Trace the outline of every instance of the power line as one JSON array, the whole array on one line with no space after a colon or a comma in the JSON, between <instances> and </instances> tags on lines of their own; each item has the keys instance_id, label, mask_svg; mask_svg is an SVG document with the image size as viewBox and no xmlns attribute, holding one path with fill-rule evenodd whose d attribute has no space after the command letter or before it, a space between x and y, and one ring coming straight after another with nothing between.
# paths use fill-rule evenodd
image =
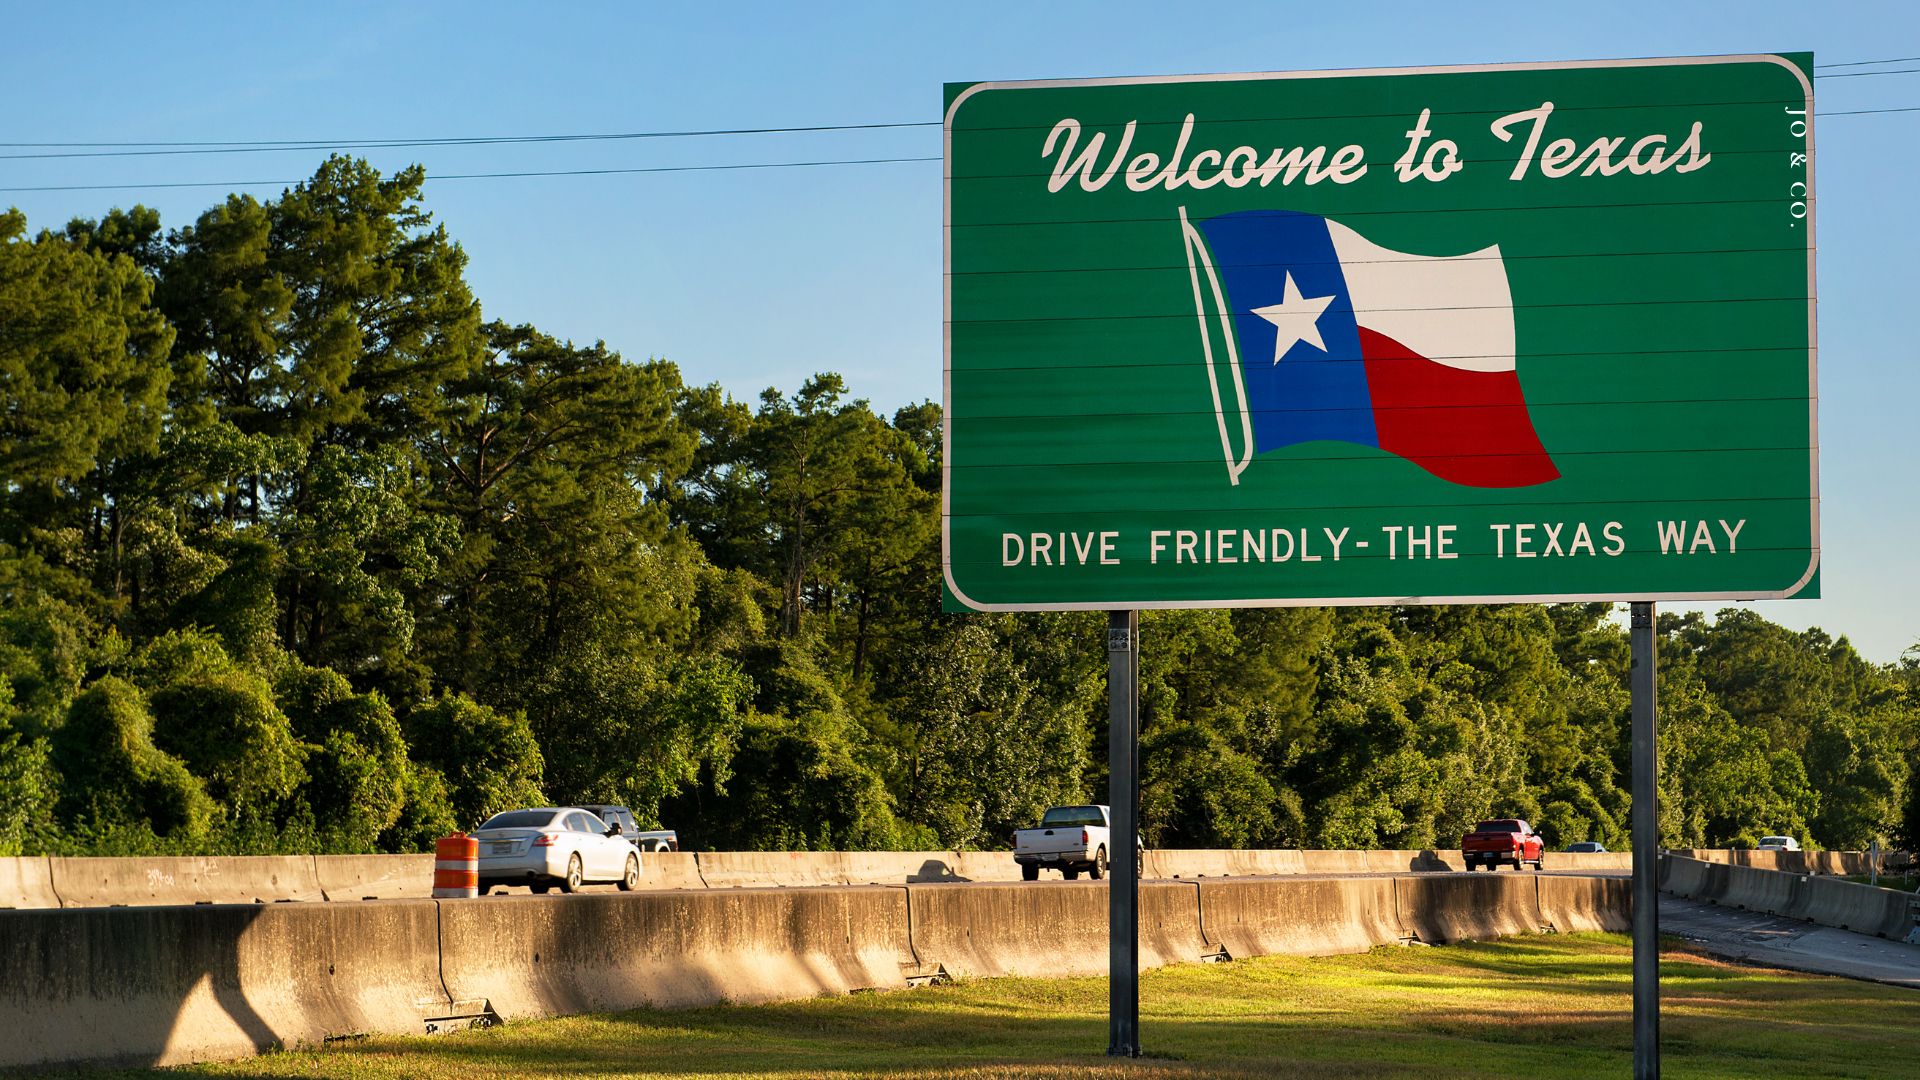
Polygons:
<instances>
[{"instance_id":1,"label":"power line","mask_svg":"<svg viewBox=\"0 0 1920 1080\"><path fill-rule=\"evenodd\" d=\"M574 142L617 141L713 136L850 131L898 130L944 126L940 121L898 123L617 133L396 139L164 142L9 143L0 141L0 149L46 149L77 148L73 152L0 154L0 160L51 160L130 157L180 156L333 150L510 145L537 145ZM1239 122L1262 120L1295 122L1326 119L1366 119L1385 114L1300 115L1234 118ZM1611 110L1613 105L1585 106L1562 106L1560 112ZM1756 103L1752 102L1669 102L1673 105L1721 106ZM1146 127L1179 125L1178 120L1145 123ZM111 147L150 147L158 149L97 149ZM1904 72L1872 72L1859 74L1895 74ZM1020 130L1003 128L970 130Z\"/></svg>"},{"instance_id":2,"label":"power line","mask_svg":"<svg viewBox=\"0 0 1920 1080\"><path fill-rule=\"evenodd\" d=\"M803 126L795 127L692 130L591 134L478 137L442 137L395 139L184 141L178 142L50 142L20 143L0 142L0 148L95 148L102 147L229 148L191 150L125 151L126 156L143 153L204 153L458 145L479 145L587 141L610 141L736 135L872 130L941 126L939 121L922 122ZM19 157L122 156L75 154L71 155L9 155Z\"/></svg>"},{"instance_id":3,"label":"power line","mask_svg":"<svg viewBox=\"0 0 1920 1080\"><path fill-rule=\"evenodd\" d=\"M1857 72L1848 72L1836 74L1818 74L1813 77L1817 79L1828 78L1851 77L1903 74L1920 72L1920 68L1903 69Z\"/></svg>"},{"instance_id":4,"label":"power line","mask_svg":"<svg viewBox=\"0 0 1920 1080\"><path fill-rule=\"evenodd\" d=\"M942 161L940 156L916 157L690 166L619 169L569 170L430 175L427 180L564 176L610 175L704 171L724 171ZM176 188L285 186L304 183L311 177L289 180L267 180L236 182L190 182L134 184L68 185L0 188L0 193L54 191L117 190Z\"/></svg>"},{"instance_id":5,"label":"power line","mask_svg":"<svg viewBox=\"0 0 1920 1080\"><path fill-rule=\"evenodd\" d=\"M583 134L338 140L164 141L128 142L0 142L0 148L33 149L75 148L80 152L0 155L0 160L19 160L233 153L290 152L321 150L536 144L769 134L912 129L944 126L940 121ZM913 157L615 169L524 171L439 175L427 179L521 178L553 176L622 175L702 171L722 171L935 161L940 157ZM252 181L23 186L0 188L0 192L19 192L282 186L301 183L301 179ZM1920 106L1816 112L1815 116L1853 116L1920 112ZM1816 69L1851 68L1920 61L1920 56L1822 65ZM1920 73L1920 68L1814 75L1818 78ZM94 150L93 148L156 148Z\"/></svg>"},{"instance_id":6,"label":"power line","mask_svg":"<svg viewBox=\"0 0 1920 1080\"><path fill-rule=\"evenodd\" d=\"M322 150L535 144L846 131L895 130L943 126L940 121L812 125L805 126L545 135L401 138L397 139L168 141L32 142L0 142L0 149L75 149L74 153L12 154L0 155L0 160L16 160L282 152ZM1916 57L1816 66L1823 69L1919 61ZM1814 76L1820 78L1892 74L1920 73L1920 68ZM1904 108L1815 115L1855 115L1879 112L1913 111Z\"/></svg>"},{"instance_id":7,"label":"power line","mask_svg":"<svg viewBox=\"0 0 1920 1080\"><path fill-rule=\"evenodd\" d=\"M1833 64L1815 65L1815 70L1872 66L1895 63L1914 62L1920 61L1920 57L1905 57L1880 60Z\"/></svg>"}]
</instances>

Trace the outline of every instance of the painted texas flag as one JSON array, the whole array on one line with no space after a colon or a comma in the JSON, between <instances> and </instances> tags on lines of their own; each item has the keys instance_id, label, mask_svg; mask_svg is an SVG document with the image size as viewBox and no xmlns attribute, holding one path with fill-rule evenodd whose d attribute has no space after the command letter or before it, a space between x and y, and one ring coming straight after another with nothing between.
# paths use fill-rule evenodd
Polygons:
<instances>
[{"instance_id":1,"label":"painted texas flag","mask_svg":"<svg viewBox=\"0 0 1920 1080\"><path fill-rule=\"evenodd\" d=\"M1497 245L1463 255L1436 257L1397 252L1374 244L1346 225L1313 214L1270 210L1243 211L1191 223L1181 215L1208 373L1230 478L1235 485L1254 454L1309 441L1334 440L1381 448L1457 485L1491 488L1530 486L1560 476L1534 431L1515 368L1514 318L1505 267ZM1232 404L1224 399L1216 364L1223 361L1232 376ZM1228 418L1238 411L1241 453L1235 454ZM1209 314L1218 320L1219 348L1209 327Z\"/></svg>"}]
</instances>

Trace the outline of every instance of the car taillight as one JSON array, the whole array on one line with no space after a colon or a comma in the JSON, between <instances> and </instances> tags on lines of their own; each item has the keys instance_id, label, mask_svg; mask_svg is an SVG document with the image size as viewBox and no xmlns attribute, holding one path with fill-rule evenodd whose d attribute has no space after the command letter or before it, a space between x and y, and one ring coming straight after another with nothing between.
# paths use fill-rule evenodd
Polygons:
<instances>
[{"instance_id":1,"label":"car taillight","mask_svg":"<svg viewBox=\"0 0 1920 1080\"><path fill-rule=\"evenodd\" d=\"M1083 829L1081 835L1081 841L1083 845L1090 842L1090 836L1087 830Z\"/></svg>"},{"instance_id":2,"label":"car taillight","mask_svg":"<svg viewBox=\"0 0 1920 1080\"><path fill-rule=\"evenodd\" d=\"M532 842L532 846L546 847L550 847L555 844L557 837L553 834L540 834L535 837Z\"/></svg>"}]
</instances>

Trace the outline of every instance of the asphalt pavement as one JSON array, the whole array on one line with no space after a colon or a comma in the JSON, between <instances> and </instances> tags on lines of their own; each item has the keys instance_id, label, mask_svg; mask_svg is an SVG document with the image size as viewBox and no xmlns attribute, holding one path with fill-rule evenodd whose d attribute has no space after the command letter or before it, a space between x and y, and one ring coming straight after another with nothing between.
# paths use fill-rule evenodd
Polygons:
<instances>
[{"instance_id":1,"label":"asphalt pavement","mask_svg":"<svg viewBox=\"0 0 1920 1080\"><path fill-rule=\"evenodd\" d=\"M1920 946L1821 926L1807 922L1661 894L1659 905L1660 932L1694 942L1716 958L1759 966L1860 979L1920 989Z\"/></svg>"}]
</instances>

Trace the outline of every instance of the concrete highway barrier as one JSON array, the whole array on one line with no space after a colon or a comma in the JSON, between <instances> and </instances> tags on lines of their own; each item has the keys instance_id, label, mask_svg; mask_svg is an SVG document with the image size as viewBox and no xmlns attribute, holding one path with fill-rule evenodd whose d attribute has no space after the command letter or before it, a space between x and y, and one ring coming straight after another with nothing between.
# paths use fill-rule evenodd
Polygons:
<instances>
[{"instance_id":1,"label":"concrete highway barrier","mask_svg":"<svg viewBox=\"0 0 1920 1080\"><path fill-rule=\"evenodd\" d=\"M641 854L642 870L639 888L646 890L675 889L700 889L708 887L701 875L697 854L689 852L646 852Z\"/></svg>"},{"instance_id":2,"label":"concrete highway barrier","mask_svg":"<svg viewBox=\"0 0 1920 1080\"><path fill-rule=\"evenodd\" d=\"M56 907L425 898L432 892L432 854L149 858L0 858L0 908ZM643 852L641 888L649 890L845 884L1018 881L1022 875L1010 852ZM1460 871L1465 868L1458 850L1332 851L1272 850L1149 850L1144 857L1147 879L1188 880L1252 876ZM1630 854L1545 854L1545 870L1630 870ZM1827 860L1839 868L1845 860Z\"/></svg>"},{"instance_id":3,"label":"concrete highway barrier","mask_svg":"<svg viewBox=\"0 0 1920 1080\"><path fill-rule=\"evenodd\" d=\"M1795 873L1853 876L1867 875L1871 869L1869 854L1857 851L1794 851L1723 849L1672 849L1672 854L1703 861ZM1882 867L1911 862L1911 854L1902 852L1881 852Z\"/></svg>"},{"instance_id":4,"label":"concrete highway barrier","mask_svg":"<svg viewBox=\"0 0 1920 1080\"><path fill-rule=\"evenodd\" d=\"M1807 880L1804 874L1761 869L1732 863L1728 868L1726 893L1721 903L1749 910L1793 918L1808 918L1806 913L1807 895L1803 887Z\"/></svg>"},{"instance_id":5,"label":"concrete highway barrier","mask_svg":"<svg viewBox=\"0 0 1920 1080\"><path fill-rule=\"evenodd\" d=\"M452 1000L485 1000L489 1014L509 1019L628 1009L641 1006L686 1007L724 1000L747 1003L908 985L901 967L914 961L907 942L906 895L898 888L865 886L846 888L788 888L589 895L562 898L498 897L475 903L449 902L441 904L441 971Z\"/></svg>"},{"instance_id":6,"label":"concrete highway barrier","mask_svg":"<svg viewBox=\"0 0 1920 1080\"><path fill-rule=\"evenodd\" d=\"M50 858L51 886L65 907L132 905L271 903L282 901L318 901L324 899L312 856L260 856L244 857Z\"/></svg>"},{"instance_id":7,"label":"concrete highway barrier","mask_svg":"<svg viewBox=\"0 0 1920 1080\"><path fill-rule=\"evenodd\" d=\"M1478 873L1464 876L1410 876L1393 878L1396 906L1403 931L1423 942L1442 944L1465 940L1481 940L1539 931L1542 926L1534 875Z\"/></svg>"},{"instance_id":8,"label":"concrete highway barrier","mask_svg":"<svg viewBox=\"0 0 1920 1080\"><path fill-rule=\"evenodd\" d=\"M1805 882L1807 917L1822 924L1849 931L1904 941L1915 929L1912 904L1915 900L1914 894L1829 878L1813 877Z\"/></svg>"},{"instance_id":9,"label":"concrete highway barrier","mask_svg":"<svg viewBox=\"0 0 1920 1080\"><path fill-rule=\"evenodd\" d=\"M1632 881L1625 877L1575 877L1548 875L1533 875L1541 929L1560 933L1598 930L1619 933L1631 932Z\"/></svg>"},{"instance_id":10,"label":"concrete highway barrier","mask_svg":"<svg viewBox=\"0 0 1920 1080\"><path fill-rule=\"evenodd\" d=\"M352 901L369 899L430 898L432 889L435 857L431 854L414 855L323 855L314 857L316 882L328 901Z\"/></svg>"},{"instance_id":11,"label":"concrete highway barrier","mask_svg":"<svg viewBox=\"0 0 1920 1080\"><path fill-rule=\"evenodd\" d=\"M1550 871L1565 870L1599 871L1608 870L1619 870L1630 871L1632 867L1632 852L1581 853L1547 852L1542 855L1542 869Z\"/></svg>"},{"instance_id":12,"label":"concrete highway barrier","mask_svg":"<svg viewBox=\"0 0 1920 1080\"><path fill-rule=\"evenodd\" d=\"M1051 977L1104 975L1107 971L1107 891L1103 886L1055 881L907 887L916 956L924 963L938 964L948 975L958 977L994 977L1012 975ZM1151 903L1142 887L1141 911Z\"/></svg>"},{"instance_id":13,"label":"concrete highway barrier","mask_svg":"<svg viewBox=\"0 0 1920 1080\"><path fill-rule=\"evenodd\" d=\"M1206 939L1234 958L1264 955L1332 955L1364 952L1377 945L1406 940L1395 896L1396 877L1296 877L1284 879L1208 879L1197 883L1200 922Z\"/></svg>"},{"instance_id":14,"label":"concrete highway barrier","mask_svg":"<svg viewBox=\"0 0 1920 1080\"><path fill-rule=\"evenodd\" d=\"M700 875L708 887L806 886L879 883L901 883L926 877L935 880L952 880L950 864L954 852L704 852L697 855Z\"/></svg>"},{"instance_id":15,"label":"concrete highway barrier","mask_svg":"<svg viewBox=\"0 0 1920 1080\"><path fill-rule=\"evenodd\" d=\"M959 977L994 977L1012 975L1051 977L1106 975L1108 971L1107 889L1101 884L1056 881L908 887L914 949L921 963L936 965L948 975ZM1149 881L1140 886L1140 969L1199 959L1214 952L1201 933L1196 884Z\"/></svg>"},{"instance_id":16,"label":"concrete highway barrier","mask_svg":"<svg viewBox=\"0 0 1920 1080\"><path fill-rule=\"evenodd\" d=\"M954 853L953 860L949 865L954 872L956 881L1016 881L1022 878L1020 867L1014 862L1011 852L989 852L970 851Z\"/></svg>"},{"instance_id":17,"label":"concrete highway barrier","mask_svg":"<svg viewBox=\"0 0 1920 1080\"><path fill-rule=\"evenodd\" d=\"M16 1022L0 1045L0 1068L88 1063L178 1064L373 1032L423 1034L470 1024L583 1011L761 1001L867 989L897 989L938 976L1105 974L1107 887L1099 881L689 889L565 896L0 911L0 1012ZM1316 956L1408 940L1449 941L1551 927L1567 932L1623 926L1628 894L1621 879L1480 874L1375 876L1345 879L1297 875L1143 882L1141 893L1141 966L1278 953Z\"/></svg>"},{"instance_id":18,"label":"concrete highway barrier","mask_svg":"<svg viewBox=\"0 0 1920 1080\"><path fill-rule=\"evenodd\" d=\"M15 858L0 859L0 908L30 909L62 907L59 898L52 886L50 859L43 857Z\"/></svg>"},{"instance_id":19,"label":"concrete highway barrier","mask_svg":"<svg viewBox=\"0 0 1920 1080\"><path fill-rule=\"evenodd\" d=\"M1803 873L1764 869L1732 863L1712 862L1671 854L1662 859L1661 890L1681 897L1812 922L1822 925L1903 941L1914 929L1914 897L1907 893Z\"/></svg>"},{"instance_id":20,"label":"concrete highway barrier","mask_svg":"<svg viewBox=\"0 0 1920 1080\"><path fill-rule=\"evenodd\" d=\"M358 1031L420 1029L424 1017L445 1004L438 971L436 910L432 902L400 901L377 904L223 905L0 912L0 1011L9 1018L7 1036L0 1040L0 1067L73 1063L165 1065L245 1056L276 1045L312 1042Z\"/></svg>"},{"instance_id":21,"label":"concrete highway barrier","mask_svg":"<svg viewBox=\"0 0 1920 1080\"><path fill-rule=\"evenodd\" d=\"M1152 850L1145 854L1145 872L1148 877L1173 879L1287 875L1307 872L1303 851L1287 849L1261 850L1203 849L1199 850Z\"/></svg>"}]
</instances>

